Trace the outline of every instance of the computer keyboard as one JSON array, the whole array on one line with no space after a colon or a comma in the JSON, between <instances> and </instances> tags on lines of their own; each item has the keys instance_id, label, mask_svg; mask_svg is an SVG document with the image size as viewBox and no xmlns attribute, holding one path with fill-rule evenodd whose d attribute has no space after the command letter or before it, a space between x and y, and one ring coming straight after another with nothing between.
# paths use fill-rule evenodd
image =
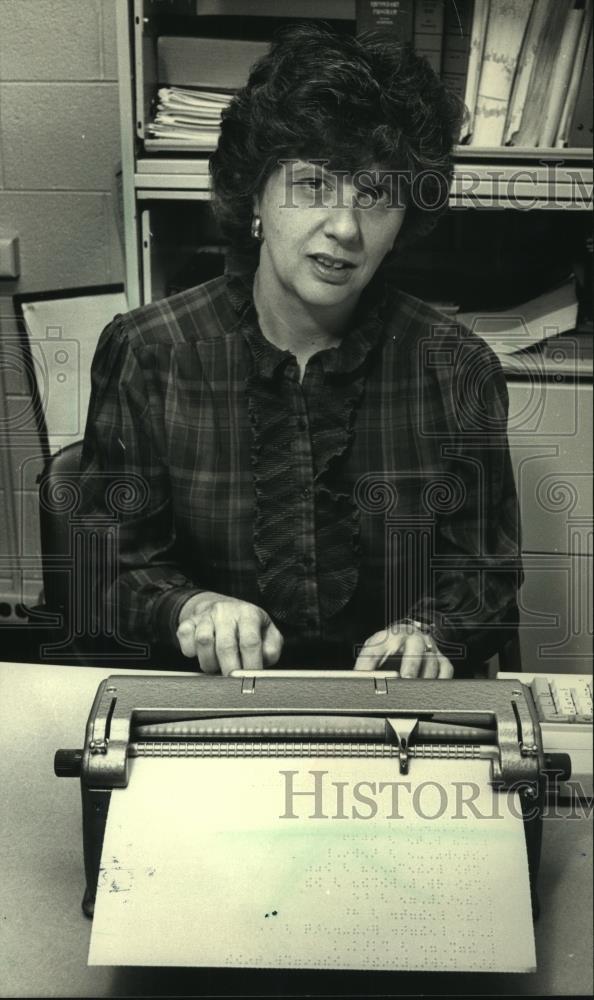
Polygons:
<instances>
[{"instance_id":1,"label":"computer keyboard","mask_svg":"<svg viewBox=\"0 0 594 1000\"><path fill-rule=\"evenodd\" d=\"M592 676L571 674L537 674L500 672L497 679L517 679L529 686L533 697L540 722L544 749L545 753L567 753L571 760L571 776L569 785L562 785L562 791L589 797L593 796L593 771L592 767L593 723Z\"/></svg>"},{"instance_id":2,"label":"computer keyboard","mask_svg":"<svg viewBox=\"0 0 594 1000\"><path fill-rule=\"evenodd\" d=\"M538 715L541 722L562 723L588 723L592 725L593 718L592 685L592 678L582 675L535 676L529 685L536 705Z\"/></svg>"}]
</instances>

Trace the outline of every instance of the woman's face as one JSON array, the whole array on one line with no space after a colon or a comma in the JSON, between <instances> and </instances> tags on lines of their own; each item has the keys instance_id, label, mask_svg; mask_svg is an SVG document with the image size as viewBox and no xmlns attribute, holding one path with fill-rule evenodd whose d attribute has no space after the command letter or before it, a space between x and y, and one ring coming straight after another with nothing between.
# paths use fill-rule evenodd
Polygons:
<instances>
[{"instance_id":1,"label":"woman's face","mask_svg":"<svg viewBox=\"0 0 594 1000\"><path fill-rule=\"evenodd\" d=\"M269 292L289 294L309 306L330 307L354 306L385 256L391 250L404 220L405 208L398 205L397 198L392 197L389 184L382 183L381 171L367 171L354 175L327 170L319 161L290 160L280 166L268 179L261 194L254 202L254 212L261 217L263 238L260 256L261 276Z\"/></svg>"}]
</instances>

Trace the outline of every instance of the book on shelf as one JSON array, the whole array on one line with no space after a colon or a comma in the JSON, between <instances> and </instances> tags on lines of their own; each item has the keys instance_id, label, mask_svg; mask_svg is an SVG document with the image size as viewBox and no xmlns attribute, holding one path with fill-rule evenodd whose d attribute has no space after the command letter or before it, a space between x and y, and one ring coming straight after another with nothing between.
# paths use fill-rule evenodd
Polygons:
<instances>
[{"instance_id":1,"label":"book on shelf","mask_svg":"<svg viewBox=\"0 0 594 1000\"><path fill-rule=\"evenodd\" d=\"M560 41L563 35L568 14L572 7L571 0L558 0L553 5L546 20L530 75L527 98L523 109L519 128L513 138L512 145L537 147L550 94L549 87L559 50Z\"/></svg>"},{"instance_id":2,"label":"book on shelf","mask_svg":"<svg viewBox=\"0 0 594 1000\"><path fill-rule=\"evenodd\" d=\"M592 81L593 75L593 45L592 34L589 35L587 46L587 51L571 121L569 132L569 146L578 147L591 147L593 142L593 114L594 110L593 103Z\"/></svg>"},{"instance_id":3,"label":"book on shelf","mask_svg":"<svg viewBox=\"0 0 594 1000\"><path fill-rule=\"evenodd\" d=\"M572 69L576 56L584 20L584 8L574 6L567 14L564 28L549 84L544 116L539 134L538 146L550 147L555 144L566 93L569 85Z\"/></svg>"},{"instance_id":4,"label":"book on shelf","mask_svg":"<svg viewBox=\"0 0 594 1000\"><path fill-rule=\"evenodd\" d=\"M497 146L502 144L507 109L523 37L533 4L533 0L491 0L475 107L471 144L481 146Z\"/></svg>"},{"instance_id":5,"label":"book on shelf","mask_svg":"<svg viewBox=\"0 0 594 1000\"><path fill-rule=\"evenodd\" d=\"M586 67L588 55L588 46L591 40L593 11L593 5L592 0L587 0L584 10L583 21L576 48L570 76L566 90L554 145L561 148L570 144L570 138L569 131L573 114L576 108L580 87ZM591 64L587 76L591 83L592 77L592 69Z\"/></svg>"},{"instance_id":6,"label":"book on shelf","mask_svg":"<svg viewBox=\"0 0 594 1000\"><path fill-rule=\"evenodd\" d=\"M414 16L415 0L356 0L355 12L357 34L370 31L387 34L391 37L403 42L409 42L413 40L414 34Z\"/></svg>"},{"instance_id":7,"label":"book on shelf","mask_svg":"<svg viewBox=\"0 0 594 1000\"><path fill-rule=\"evenodd\" d=\"M442 79L452 93L456 95L460 100L464 100L469 57L473 7L473 0L446 0L444 12L444 23L441 70L440 74Z\"/></svg>"},{"instance_id":8,"label":"book on shelf","mask_svg":"<svg viewBox=\"0 0 594 1000\"><path fill-rule=\"evenodd\" d=\"M444 0L416 0L414 11L414 46L416 53L425 57L437 75L441 72L444 25Z\"/></svg>"},{"instance_id":9,"label":"book on shelf","mask_svg":"<svg viewBox=\"0 0 594 1000\"><path fill-rule=\"evenodd\" d=\"M576 3L571 0L557 0L549 5L545 0L546 14L542 28L536 40L536 47L527 83L525 100L516 114L516 126L508 131L507 141L513 146L526 146L548 148L555 145L572 69L584 25L585 6L580 0ZM566 108L566 116L570 109Z\"/></svg>"},{"instance_id":10,"label":"book on shelf","mask_svg":"<svg viewBox=\"0 0 594 1000\"><path fill-rule=\"evenodd\" d=\"M460 138L461 143L468 140L472 134L474 123L474 116L480 75L483 58L489 14L490 0L474 0L466 81L464 100L467 111L467 117L462 127Z\"/></svg>"},{"instance_id":11,"label":"book on shelf","mask_svg":"<svg viewBox=\"0 0 594 1000\"><path fill-rule=\"evenodd\" d=\"M511 144L520 127L528 94L529 86L534 65L537 60L546 25L551 22L554 14L553 8L559 6L559 0L539 0L533 4L522 42L507 110L503 139L504 144ZM561 0L566 3L570 0Z\"/></svg>"}]
</instances>

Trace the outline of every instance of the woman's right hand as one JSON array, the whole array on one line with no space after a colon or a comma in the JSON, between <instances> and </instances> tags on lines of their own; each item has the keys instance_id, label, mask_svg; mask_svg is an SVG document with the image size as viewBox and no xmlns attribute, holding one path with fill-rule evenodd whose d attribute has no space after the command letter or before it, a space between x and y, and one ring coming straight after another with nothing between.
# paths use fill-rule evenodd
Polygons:
<instances>
[{"instance_id":1,"label":"woman's right hand","mask_svg":"<svg viewBox=\"0 0 594 1000\"><path fill-rule=\"evenodd\" d=\"M176 634L183 654L188 657L197 657L200 670L206 673L228 675L235 669L258 670L275 664L279 659L284 639L266 611L256 605L237 599L212 592L205 592L194 596L183 605Z\"/></svg>"}]
</instances>

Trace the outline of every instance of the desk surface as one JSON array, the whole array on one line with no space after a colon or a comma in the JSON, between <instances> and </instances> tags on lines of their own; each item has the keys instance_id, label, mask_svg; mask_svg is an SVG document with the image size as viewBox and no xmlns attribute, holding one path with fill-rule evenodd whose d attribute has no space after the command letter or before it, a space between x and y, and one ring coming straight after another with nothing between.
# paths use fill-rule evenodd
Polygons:
<instances>
[{"instance_id":1,"label":"desk surface","mask_svg":"<svg viewBox=\"0 0 594 1000\"><path fill-rule=\"evenodd\" d=\"M2 874L0 889L0 995L7 997L77 997L209 995L357 994L366 996L407 994L552 995L592 994L592 817L549 816L545 820L539 891L542 913L536 925L538 971L533 974L456 974L332 973L256 971L88 968L86 962L91 925L80 909L84 885L79 782L53 776L53 756L56 748L82 746L86 719L99 681L115 670L48 666L0 663L0 780L3 791Z\"/></svg>"}]
</instances>

